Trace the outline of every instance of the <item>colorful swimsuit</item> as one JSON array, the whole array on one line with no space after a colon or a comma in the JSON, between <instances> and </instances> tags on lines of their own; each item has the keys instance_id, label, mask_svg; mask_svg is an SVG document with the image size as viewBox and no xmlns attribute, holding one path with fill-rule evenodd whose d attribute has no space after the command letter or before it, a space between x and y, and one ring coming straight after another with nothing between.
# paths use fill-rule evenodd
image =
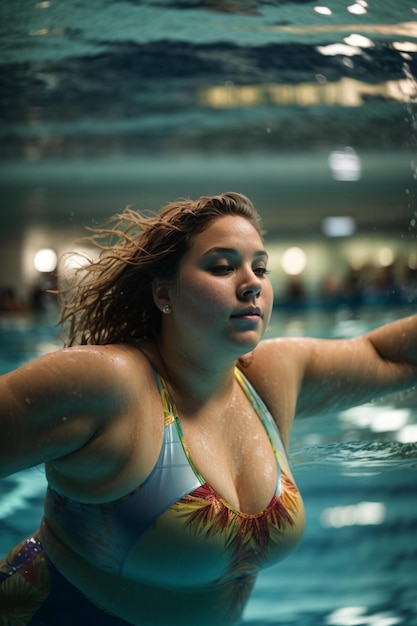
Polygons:
<instances>
[{"instance_id":1,"label":"colorful swimsuit","mask_svg":"<svg viewBox=\"0 0 417 626\"><path fill-rule=\"evenodd\" d=\"M279 432L268 410L254 389L237 368L235 376L268 434L276 459L278 479L274 496L265 510L256 514L245 514L234 509L209 486L195 468L188 451L177 412L163 379L155 372L164 410L164 431L162 447L156 465L145 483L121 499L103 504L83 504L65 497L48 487L45 506L45 522L66 546L100 570L136 580L158 588L185 590L218 586L224 588L226 610L232 615L238 616L246 602L260 569L272 565L285 556L299 541L303 525L302 504L298 490L283 469L286 459ZM49 624L46 608L52 601L52 591L64 586L67 596L72 588L77 595L77 601L71 602L73 623L81 626L77 604L81 600L90 604L90 608L83 607L83 618L91 611L90 620L97 618L93 611L101 611L87 600L59 574L45 556L38 539L31 538L9 554L0 565L0 611L6 595L27 594L29 603L27 613L20 623L26 625ZM103 626L127 623L107 614L99 623ZM33 603L29 599L30 591Z\"/></svg>"}]
</instances>

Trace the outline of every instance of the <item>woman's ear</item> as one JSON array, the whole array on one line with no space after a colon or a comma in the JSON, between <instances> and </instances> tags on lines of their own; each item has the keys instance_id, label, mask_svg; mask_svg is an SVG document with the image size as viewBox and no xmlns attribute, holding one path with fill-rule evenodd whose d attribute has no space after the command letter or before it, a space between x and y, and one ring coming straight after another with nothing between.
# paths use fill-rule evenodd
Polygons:
<instances>
[{"instance_id":1,"label":"woman's ear","mask_svg":"<svg viewBox=\"0 0 417 626\"><path fill-rule=\"evenodd\" d=\"M159 310L165 312L170 305L169 288L168 281L158 278L154 278L152 284L152 289L153 297L155 304Z\"/></svg>"}]
</instances>

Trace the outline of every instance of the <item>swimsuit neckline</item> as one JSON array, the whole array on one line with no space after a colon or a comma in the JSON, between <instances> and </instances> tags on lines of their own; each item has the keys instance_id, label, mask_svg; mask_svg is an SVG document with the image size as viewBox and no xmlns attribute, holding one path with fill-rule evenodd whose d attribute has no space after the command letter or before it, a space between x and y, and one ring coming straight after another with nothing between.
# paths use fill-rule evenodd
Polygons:
<instances>
[{"instance_id":1,"label":"swimsuit neckline","mask_svg":"<svg viewBox=\"0 0 417 626\"><path fill-rule=\"evenodd\" d=\"M202 486L209 490L212 496L226 508L236 515L245 519L258 518L268 513L274 505L280 490L280 466L276 451L272 443L268 429L263 418L259 399L255 398L256 402L253 402L248 395L248 381L241 371L236 366L235 371L235 378L242 389L246 397L253 408L265 431L273 451L276 464L277 474L275 489L271 499L267 506L259 512L253 513L246 513L236 508L217 492L204 478L198 470L192 458L184 435L178 410L168 389L166 381L154 367L154 370L159 389L164 391L168 407L169 415L175 426L179 435L180 441L189 464L193 472ZM165 421L168 416L165 413Z\"/></svg>"}]
</instances>

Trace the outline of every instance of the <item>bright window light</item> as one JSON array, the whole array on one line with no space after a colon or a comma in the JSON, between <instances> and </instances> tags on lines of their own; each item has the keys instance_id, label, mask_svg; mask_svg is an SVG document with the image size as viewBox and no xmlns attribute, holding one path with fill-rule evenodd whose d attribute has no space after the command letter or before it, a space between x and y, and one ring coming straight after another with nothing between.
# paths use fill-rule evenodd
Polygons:
<instances>
[{"instance_id":1,"label":"bright window light","mask_svg":"<svg viewBox=\"0 0 417 626\"><path fill-rule=\"evenodd\" d=\"M57 256L54 250L49 248L39 249L35 255L34 260L34 265L36 270L40 272L51 272L55 270L57 265Z\"/></svg>"}]
</instances>

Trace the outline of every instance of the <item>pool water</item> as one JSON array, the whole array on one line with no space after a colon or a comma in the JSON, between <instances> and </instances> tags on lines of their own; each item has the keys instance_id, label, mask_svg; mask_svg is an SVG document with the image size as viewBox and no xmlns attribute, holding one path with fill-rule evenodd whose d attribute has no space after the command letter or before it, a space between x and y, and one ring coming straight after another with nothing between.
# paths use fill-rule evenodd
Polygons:
<instances>
[{"instance_id":1,"label":"pool water","mask_svg":"<svg viewBox=\"0 0 417 626\"><path fill-rule=\"evenodd\" d=\"M291 459L294 475L304 498L307 516L307 527L303 542L289 558L261 574L243 618L244 626L372 626L417 625L417 391L414 390L324 418L313 418L295 422L292 433ZM45 480L42 468L33 468L0 481L0 551L1 555L36 528L42 514ZM268 335L309 335L335 337L351 336L412 311L394 310L363 311L353 316L348 310L325 314L318 312L274 314ZM60 345L52 319L0 318L0 372L8 371L36 355Z\"/></svg>"}]
</instances>

